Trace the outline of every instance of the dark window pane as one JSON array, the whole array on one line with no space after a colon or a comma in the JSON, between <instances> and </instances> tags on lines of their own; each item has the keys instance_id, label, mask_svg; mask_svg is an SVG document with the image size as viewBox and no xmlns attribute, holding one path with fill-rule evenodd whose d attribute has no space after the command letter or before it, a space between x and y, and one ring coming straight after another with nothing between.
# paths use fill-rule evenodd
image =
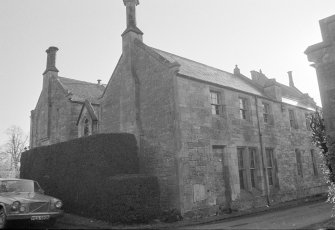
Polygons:
<instances>
[{"instance_id":1,"label":"dark window pane","mask_svg":"<svg viewBox=\"0 0 335 230\"><path fill-rule=\"evenodd\" d=\"M268 123L269 119L269 113L270 109L269 108L269 104L265 103L263 103L263 114L264 122L267 123Z\"/></svg>"},{"instance_id":2,"label":"dark window pane","mask_svg":"<svg viewBox=\"0 0 335 230\"><path fill-rule=\"evenodd\" d=\"M244 168L243 155L243 149L239 149L237 150L238 152L238 165L239 169L243 169Z\"/></svg>"},{"instance_id":3,"label":"dark window pane","mask_svg":"<svg viewBox=\"0 0 335 230\"><path fill-rule=\"evenodd\" d=\"M251 169L250 172L251 184L254 189L256 187L255 178L255 169Z\"/></svg>"},{"instance_id":4,"label":"dark window pane","mask_svg":"<svg viewBox=\"0 0 335 230\"><path fill-rule=\"evenodd\" d=\"M244 163L244 158L243 154L244 150L243 148L238 148L237 151L238 162L239 172L239 176L240 188L242 189L246 189L246 184L244 184L248 181L246 181L246 177L245 172L246 172L244 168L245 164Z\"/></svg>"},{"instance_id":5,"label":"dark window pane","mask_svg":"<svg viewBox=\"0 0 335 230\"><path fill-rule=\"evenodd\" d=\"M315 152L312 148L311 153L311 154L313 169L314 175L317 176L318 174L317 166L316 161Z\"/></svg>"},{"instance_id":6,"label":"dark window pane","mask_svg":"<svg viewBox=\"0 0 335 230\"><path fill-rule=\"evenodd\" d=\"M296 126L296 122L294 112L293 110L289 110L290 127L291 126L293 128L298 128Z\"/></svg>"},{"instance_id":7,"label":"dark window pane","mask_svg":"<svg viewBox=\"0 0 335 230\"><path fill-rule=\"evenodd\" d=\"M311 130L310 123L309 115L307 114L305 114L306 126L307 130Z\"/></svg>"},{"instance_id":8,"label":"dark window pane","mask_svg":"<svg viewBox=\"0 0 335 230\"><path fill-rule=\"evenodd\" d=\"M219 109L220 107L220 93L216 92L212 92L211 90L210 94L211 100L212 114L217 115L221 114L220 113Z\"/></svg>"},{"instance_id":9,"label":"dark window pane","mask_svg":"<svg viewBox=\"0 0 335 230\"><path fill-rule=\"evenodd\" d=\"M273 153L272 149L266 149L267 166L267 167L271 167L272 169L273 163Z\"/></svg>"},{"instance_id":10,"label":"dark window pane","mask_svg":"<svg viewBox=\"0 0 335 230\"><path fill-rule=\"evenodd\" d=\"M270 187L272 184L273 186L273 177L272 173L273 173L271 168L268 168L268 178Z\"/></svg>"},{"instance_id":11,"label":"dark window pane","mask_svg":"<svg viewBox=\"0 0 335 230\"><path fill-rule=\"evenodd\" d=\"M239 170L239 175L240 185L240 189L245 189L244 182L244 174L243 170Z\"/></svg>"},{"instance_id":12,"label":"dark window pane","mask_svg":"<svg viewBox=\"0 0 335 230\"><path fill-rule=\"evenodd\" d=\"M297 169L298 174L299 176L303 176L302 162L300 149L299 151L297 148L295 151L296 155Z\"/></svg>"},{"instance_id":13,"label":"dark window pane","mask_svg":"<svg viewBox=\"0 0 335 230\"><path fill-rule=\"evenodd\" d=\"M240 118L246 120L247 118L247 99L243 98L239 98L240 115Z\"/></svg>"},{"instance_id":14,"label":"dark window pane","mask_svg":"<svg viewBox=\"0 0 335 230\"><path fill-rule=\"evenodd\" d=\"M253 168L254 170L255 166L255 150L254 149L250 149L249 152L250 166L250 168Z\"/></svg>"}]
</instances>

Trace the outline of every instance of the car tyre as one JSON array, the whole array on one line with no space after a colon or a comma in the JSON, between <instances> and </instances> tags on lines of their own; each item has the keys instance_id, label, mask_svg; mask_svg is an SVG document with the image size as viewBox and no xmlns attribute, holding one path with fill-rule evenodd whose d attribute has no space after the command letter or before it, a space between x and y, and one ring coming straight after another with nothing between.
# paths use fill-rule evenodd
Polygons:
<instances>
[{"instance_id":1,"label":"car tyre","mask_svg":"<svg viewBox=\"0 0 335 230\"><path fill-rule=\"evenodd\" d=\"M0 208L0 229L5 229L7 223L7 219L6 214L3 208Z\"/></svg>"}]
</instances>

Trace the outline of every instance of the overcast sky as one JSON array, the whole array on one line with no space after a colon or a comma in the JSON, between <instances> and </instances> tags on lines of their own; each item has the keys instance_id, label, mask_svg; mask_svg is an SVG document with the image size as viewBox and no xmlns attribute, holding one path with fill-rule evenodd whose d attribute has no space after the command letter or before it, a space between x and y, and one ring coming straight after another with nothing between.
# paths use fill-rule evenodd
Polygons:
<instances>
[{"instance_id":1,"label":"overcast sky","mask_svg":"<svg viewBox=\"0 0 335 230\"><path fill-rule=\"evenodd\" d=\"M169 52L230 72L238 65L244 75L250 76L250 70L261 70L270 78L274 78L281 83L288 84L287 71L293 71L295 85L302 91L311 95L320 106L320 99L315 71L310 65L304 52L308 46L322 41L318 21L335 13L335 0L140 0L140 4L137 8L137 25L144 33L143 41L148 45ZM124 30L126 22L125 9L122 0L0 0L0 146L5 140L4 130L12 125L18 125L29 135L30 111L35 108L42 86L42 76L46 63L46 50L50 45L59 47L56 64L60 76L92 82L102 78L103 83L107 83L121 54L121 34Z\"/></svg>"}]
</instances>

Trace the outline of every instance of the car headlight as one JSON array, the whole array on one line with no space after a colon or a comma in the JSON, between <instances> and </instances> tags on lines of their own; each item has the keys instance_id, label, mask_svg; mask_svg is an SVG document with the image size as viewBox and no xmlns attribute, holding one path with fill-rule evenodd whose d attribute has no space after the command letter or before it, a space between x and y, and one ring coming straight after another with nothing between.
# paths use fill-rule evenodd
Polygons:
<instances>
[{"instance_id":1,"label":"car headlight","mask_svg":"<svg viewBox=\"0 0 335 230\"><path fill-rule=\"evenodd\" d=\"M20 205L21 205L19 201L14 201L11 206L11 210L14 211L18 211L20 207Z\"/></svg>"},{"instance_id":2,"label":"car headlight","mask_svg":"<svg viewBox=\"0 0 335 230\"><path fill-rule=\"evenodd\" d=\"M62 202L61 201L57 201L55 204L55 207L59 209L63 206Z\"/></svg>"},{"instance_id":3,"label":"car headlight","mask_svg":"<svg viewBox=\"0 0 335 230\"><path fill-rule=\"evenodd\" d=\"M20 206L19 211L21 212L25 212L26 210L27 209L23 206Z\"/></svg>"}]
</instances>

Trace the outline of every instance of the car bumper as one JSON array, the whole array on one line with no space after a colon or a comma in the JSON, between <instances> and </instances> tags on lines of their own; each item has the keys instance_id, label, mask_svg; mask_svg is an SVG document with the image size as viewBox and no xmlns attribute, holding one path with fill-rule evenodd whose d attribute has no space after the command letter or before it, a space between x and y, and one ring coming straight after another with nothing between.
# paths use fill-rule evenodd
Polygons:
<instances>
[{"instance_id":1,"label":"car bumper","mask_svg":"<svg viewBox=\"0 0 335 230\"><path fill-rule=\"evenodd\" d=\"M57 212L49 212L31 213L13 214L7 214L7 220L33 220L32 217L42 217L41 220L47 220L53 218L57 218L63 216L63 211L59 211ZM45 219L42 219L46 217L49 217ZM38 220L38 218L35 218L35 220Z\"/></svg>"}]
</instances>

